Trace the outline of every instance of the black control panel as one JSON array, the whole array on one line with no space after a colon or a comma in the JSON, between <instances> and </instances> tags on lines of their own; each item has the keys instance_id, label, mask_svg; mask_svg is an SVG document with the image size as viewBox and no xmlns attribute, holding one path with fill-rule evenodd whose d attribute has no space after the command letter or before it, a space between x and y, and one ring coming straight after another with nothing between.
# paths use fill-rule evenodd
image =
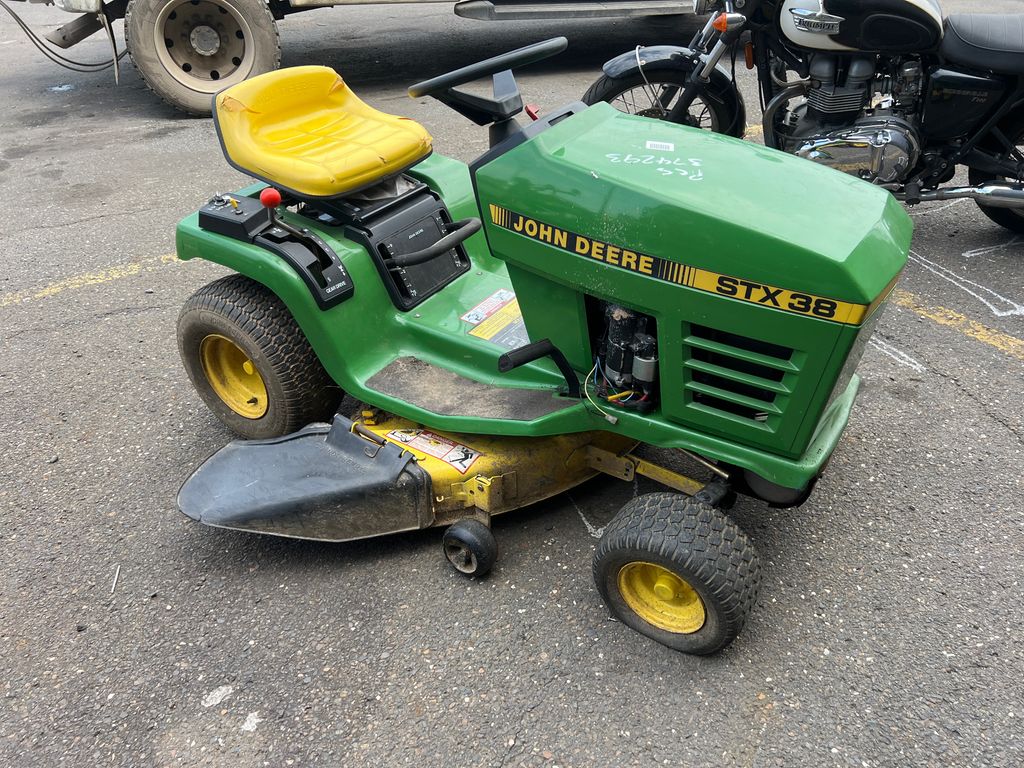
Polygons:
<instances>
[{"instance_id":1,"label":"black control panel","mask_svg":"<svg viewBox=\"0 0 1024 768\"><path fill-rule=\"evenodd\" d=\"M391 262L395 257L418 252L434 244L444 236L451 219L444 204L428 191L423 192L366 222L359 228L351 226L345 231L351 239L363 242L372 256L393 301L398 308L408 311L470 269L469 259L461 245L427 262L407 267L397 267Z\"/></svg>"},{"instance_id":2,"label":"black control panel","mask_svg":"<svg viewBox=\"0 0 1024 768\"><path fill-rule=\"evenodd\" d=\"M469 257L461 244L405 267L395 262L396 257L423 253L453 232L452 217L441 201L425 183L405 175L398 177L395 190L378 200L368 200L352 197L339 200L319 201L304 208L303 213L323 225L344 227L345 237L367 249L395 306L407 312L470 269Z\"/></svg>"},{"instance_id":3,"label":"black control panel","mask_svg":"<svg viewBox=\"0 0 1024 768\"><path fill-rule=\"evenodd\" d=\"M353 282L337 254L319 237L307 229L293 227L278 220L271 209L264 206L259 200L240 196L223 195L214 198L199 210L199 226L205 230L257 245L278 255L293 267L307 285L321 309L329 309L354 295Z\"/></svg>"}]
</instances>

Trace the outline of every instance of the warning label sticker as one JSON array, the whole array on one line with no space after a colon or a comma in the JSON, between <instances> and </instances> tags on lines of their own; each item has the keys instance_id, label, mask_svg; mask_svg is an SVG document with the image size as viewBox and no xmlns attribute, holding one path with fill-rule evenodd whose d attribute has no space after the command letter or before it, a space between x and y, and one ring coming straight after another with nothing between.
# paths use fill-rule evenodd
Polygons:
<instances>
[{"instance_id":1,"label":"warning label sticker","mask_svg":"<svg viewBox=\"0 0 1024 768\"><path fill-rule=\"evenodd\" d=\"M500 289L460 317L474 326L467 333L507 349L515 349L529 344L529 340L517 299L512 291Z\"/></svg>"},{"instance_id":2,"label":"warning label sticker","mask_svg":"<svg viewBox=\"0 0 1024 768\"><path fill-rule=\"evenodd\" d=\"M500 289L492 294L460 317L460 319L473 325L477 325L508 304L516 298L515 293L510 290L504 289Z\"/></svg>"},{"instance_id":3,"label":"warning label sticker","mask_svg":"<svg viewBox=\"0 0 1024 768\"><path fill-rule=\"evenodd\" d=\"M426 430L413 429L411 430L393 430L387 433L386 437L417 451L439 459L450 465L464 475L482 454L468 446L455 442Z\"/></svg>"}]
</instances>

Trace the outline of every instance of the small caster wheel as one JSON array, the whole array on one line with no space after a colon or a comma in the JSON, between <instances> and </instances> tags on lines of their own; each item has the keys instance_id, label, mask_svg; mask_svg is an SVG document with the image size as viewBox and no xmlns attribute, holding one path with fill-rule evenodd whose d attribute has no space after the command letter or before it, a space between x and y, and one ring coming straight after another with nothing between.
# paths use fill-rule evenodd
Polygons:
<instances>
[{"instance_id":1,"label":"small caster wheel","mask_svg":"<svg viewBox=\"0 0 1024 768\"><path fill-rule=\"evenodd\" d=\"M443 538L444 553L449 562L460 572L467 575L480 576L486 575L492 568L496 560L498 552L496 539L490 529L484 523L472 518L458 521L450 526L445 532Z\"/></svg>"}]
</instances>

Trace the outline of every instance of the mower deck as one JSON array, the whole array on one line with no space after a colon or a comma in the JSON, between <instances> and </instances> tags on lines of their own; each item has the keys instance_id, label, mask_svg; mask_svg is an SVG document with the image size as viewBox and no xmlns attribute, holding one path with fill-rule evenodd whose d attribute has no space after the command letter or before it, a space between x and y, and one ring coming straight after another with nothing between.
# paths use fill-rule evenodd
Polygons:
<instances>
[{"instance_id":1,"label":"mower deck","mask_svg":"<svg viewBox=\"0 0 1024 768\"><path fill-rule=\"evenodd\" d=\"M601 473L627 482L642 474L689 496L701 492L705 484L631 454L637 441L600 431L541 438L511 438L434 432L399 417L366 410L352 420L338 414L331 425L314 423L294 434L273 440L236 440L215 453L186 480L178 494L178 506L187 517L210 526L312 540L346 541L449 524L468 517L487 518L553 497Z\"/></svg>"}]
</instances>

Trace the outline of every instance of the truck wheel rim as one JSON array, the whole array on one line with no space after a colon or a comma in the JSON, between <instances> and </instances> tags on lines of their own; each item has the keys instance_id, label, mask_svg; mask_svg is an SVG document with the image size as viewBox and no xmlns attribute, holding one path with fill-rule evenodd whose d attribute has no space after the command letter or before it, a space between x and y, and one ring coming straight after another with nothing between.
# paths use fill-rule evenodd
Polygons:
<instances>
[{"instance_id":1,"label":"truck wheel rim","mask_svg":"<svg viewBox=\"0 0 1024 768\"><path fill-rule=\"evenodd\" d=\"M161 64L174 79L191 90L211 94L245 79L252 72L255 53L251 29L244 17L228 0L184 0L178 3L171 0L162 9L154 26L155 46Z\"/></svg>"},{"instance_id":2,"label":"truck wheel rim","mask_svg":"<svg viewBox=\"0 0 1024 768\"><path fill-rule=\"evenodd\" d=\"M704 625L706 618L705 607L699 595L688 582L664 567L648 562L631 562L621 568L617 576L619 592L629 608L647 623L665 631L680 634L691 634L697 631Z\"/></svg>"},{"instance_id":3,"label":"truck wheel rim","mask_svg":"<svg viewBox=\"0 0 1024 768\"><path fill-rule=\"evenodd\" d=\"M236 413L248 419L258 419L266 414L268 407L268 395L263 379L252 361L236 343L222 335L212 334L204 338L200 346L200 359L205 376L215 394Z\"/></svg>"}]
</instances>

